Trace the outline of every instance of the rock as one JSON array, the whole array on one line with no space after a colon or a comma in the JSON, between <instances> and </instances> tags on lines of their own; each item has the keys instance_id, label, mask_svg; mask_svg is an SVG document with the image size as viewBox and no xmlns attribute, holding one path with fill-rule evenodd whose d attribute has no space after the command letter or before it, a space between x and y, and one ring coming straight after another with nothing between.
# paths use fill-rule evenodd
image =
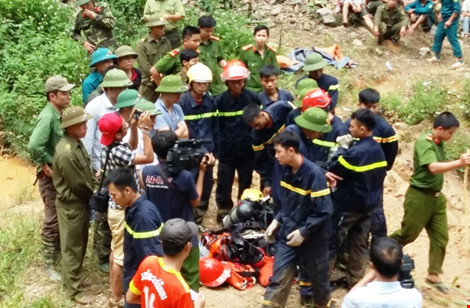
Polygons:
<instances>
[{"instance_id":1,"label":"rock","mask_svg":"<svg viewBox=\"0 0 470 308\"><path fill-rule=\"evenodd\" d=\"M334 14L332 10L328 8L321 8L316 11L320 16L322 24L329 25L334 25L336 24L336 20Z\"/></svg>"},{"instance_id":2,"label":"rock","mask_svg":"<svg viewBox=\"0 0 470 308\"><path fill-rule=\"evenodd\" d=\"M398 131L404 131L408 129L408 125L406 123L402 122L397 122L392 125L395 130Z\"/></svg>"},{"instance_id":3,"label":"rock","mask_svg":"<svg viewBox=\"0 0 470 308\"><path fill-rule=\"evenodd\" d=\"M423 47L419 49L419 54L423 57L430 52L430 48L428 47Z\"/></svg>"},{"instance_id":4,"label":"rock","mask_svg":"<svg viewBox=\"0 0 470 308\"><path fill-rule=\"evenodd\" d=\"M270 12L270 13L272 16L276 16L280 14L282 11L282 6L278 5L276 5Z\"/></svg>"},{"instance_id":5,"label":"rock","mask_svg":"<svg viewBox=\"0 0 470 308\"><path fill-rule=\"evenodd\" d=\"M363 44L361 40L356 39L355 38L352 42L353 45L358 46L362 46Z\"/></svg>"}]
</instances>

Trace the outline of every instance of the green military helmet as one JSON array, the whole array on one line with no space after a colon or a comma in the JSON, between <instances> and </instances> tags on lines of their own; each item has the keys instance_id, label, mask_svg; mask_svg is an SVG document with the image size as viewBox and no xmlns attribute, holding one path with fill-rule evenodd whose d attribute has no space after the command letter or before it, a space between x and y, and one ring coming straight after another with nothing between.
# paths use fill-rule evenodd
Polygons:
<instances>
[{"instance_id":1,"label":"green military helmet","mask_svg":"<svg viewBox=\"0 0 470 308\"><path fill-rule=\"evenodd\" d=\"M150 28L151 27L161 26L165 26L168 22L163 18L165 17L160 17L157 15L151 15L148 19L146 23L146 26Z\"/></svg>"},{"instance_id":2,"label":"green military helmet","mask_svg":"<svg viewBox=\"0 0 470 308\"><path fill-rule=\"evenodd\" d=\"M299 126L306 129L317 132L326 133L330 132L332 128L329 121L327 112L320 108L315 107L311 107L304 112L300 115L295 118L295 123Z\"/></svg>"},{"instance_id":3,"label":"green military helmet","mask_svg":"<svg viewBox=\"0 0 470 308\"><path fill-rule=\"evenodd\" d=\"M308 72L318 70L324 68L327 64L326 62L323 58L319 53L313 52L306 57L305 62L303 69L303 70Z\"/></svg>"},{"instance_id":4,"label":"green military helmet","mask_svg":"<svg viewBox=\"0 0 470 308\"><path fill-rule=\"evenodd\" d=\"M187 91L187 89L186 85L183 81L180 76L174 75L166 75L161 81L159 86L157 87L156 92L165 93L182 93Z\"/></svg>"},{"instance_id":5,"label":"green military helmet","mask_svg":"<svg viewBox=\"0 0 470 308\"><path fill-rule=\"evenodd\" d=\"M107 48L98 48L92 55L90 66L91 67L95 66L98 62L100 62L111 59L117 59L116 55L114 54L113 54L111 50Z\"/></svg>"},{"instance_id":6,"label":"green military helmet","mask_svg":"<svg viewBox=\"0 0 470 308\"><path fill-rule=\"evenodd\" d=\"M113 108L117 110L117 109L134 106L138 101L140 97L140 95L137 90L133 89L127 89L123 91L118 95L116 106L114 104Z\"/></svg>"},{"instance_id":7,"label":"green military helmet","mask_svg":"<svg viewBox=\"0 0 470 308\"><path fill-rule=\"evenodd\" d=\"M116 68L109 70L104 77L103 81L100 85L100 87L105 88L127 87L131 86L133 84L132 82L124 71Z\"/></svg>"},{"instance_id":8,"label":"green military helmet","mask_svg":"<svg viewBox=\"0 0 470 308\"><path fill-rule=\"evenodd\" d=\"M138 102L135 104L134 109L137 109L144 112L149 112L150 115L153 116L159 115L163 113L158 109L156 108L154 104L144 98L139 98Z\"/></svg>"},{"instance_id":9,"label":"green military helmet","mask_svg":"<svg viewBox=\"0 0 470 308\"><path fill-rule=\"evenodd\" d=\"M116 49L115 52L116 57L119 58L131 55L135 58L139 57L138 56L138 54L129 46L125 45Z\"/></svg>"},{"instance_id":10,"label":"green military helmet","mask_svg":"<svg viewBox=\"0 0 470 308\"><path fill-rule=\"evenodd\" d=\"M300 91L304 88L309 88L313 89L318 87L318 85L316 81L314 79L310 78L307 77L299 81L296 86L294 93L296 96L300 94Z\"/></svg>"},{"instance_id":11,"label":"green military helmet","mask_svg":"<svg viewBox=\"0 0 470 308\"><path fill-rule=\"evenodd\" d=\"M311 91L315 89L315 87L303 87L305 88L300 89L299 93L295 101L294 102L297 107L300 108L302 107L302 102L304 97Z\"/></svg>"},{"instance_id":12,"label":"green military helmet","mask_svg":"<svg viewBox=\"0 0 470 308\"><path fill-rule=\"evenodd\" d=\"M80 0L78 1L77 1L76 5L79 6L83 5L93 0Z\"/></svg>"},{"instance_id":13,"label":"green military helmet","mask_svg":"<svg viewBox=\"0 0 470 308\"><path fill-rule=\"evenodd\" d=\"M92 118L93 117L91 114L87 113L83 107L79 106L74 106L67 108L63 111L62 115L61 124L60 128L66 128L86 121Z\"/></svg>"}]
</instances>

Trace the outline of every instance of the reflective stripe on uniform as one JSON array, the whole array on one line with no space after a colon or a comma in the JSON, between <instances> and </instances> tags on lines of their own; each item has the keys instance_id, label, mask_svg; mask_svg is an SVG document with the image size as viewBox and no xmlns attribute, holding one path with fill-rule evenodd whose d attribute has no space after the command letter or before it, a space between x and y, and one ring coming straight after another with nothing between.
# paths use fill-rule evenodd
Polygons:
<instances>
[{"instance_id":1,"label":"reflective stripe on uniform","mask_svg":"<svg viewBox=\"0 0 470 308\"><path fill-rule=\"evenodd\" d=\"M311 286L311 282L305 281L299 281L299 286Z\"/></svg>"},{"instance_id":2,"label":"reflective stripe on uniform","mask_svg":"<svg viewBox=\"0 0 470 308\"><path fill-rule=\"evenodd\" d=\"M335 142L321 140L317 139L313 139L312 142L313 144L325 147L331 148L337 145Z\"/></svg>"},{"instance_id":3,"label":"reflective stripe on uniform","mask_svg":"<svg viewBox=\"0 0 470 308\"><path fill-rule=\"evenodd\" d=\"M219 116L226 117L230 117L239 116L243 114L243 110L239 110L239 111L220 112L219 110L218 114Z\"/></svg>"},{"instance_id":4,"label":"reflective stripe on uniform","mask_svg":"<svg viewBox=\"0 0 470 308\"><path fill-rule=\"evenodd\" d=\"M352 165L345 160L343 156L338 157L338 161L341 165L350 170L352 170L356 172L363 172L370 171L374 169L385 167L387 166L387 162L386 161L382 161L376 162L375 163L361 166L356 166Z\"/></svg>"},{"instance_id":5,"label":"reflective stripe on uniform","mask_svg":"<svg viewBox=\"0 0 470 308\"><path fill-rule=\"evenodd\" d=\"M131 228L126 222L125 224L125 228L128 233L135 239L144 239L154 237L159 235L163 226L163 222L160 227L156 230L141 232L137 232L131 229Z\"/></svg>"},{"instance_id":6,"label":"reflective stripe on uniform","mask_svg":"<svg viewBox=\"0 0 470 308\"><path fill-rule=\"evenodd\" d=\"M373 139L379 143L388 143L397 142L398 140L397 134L392 136L384 138L376 136L373 137Z\"/></svg>"},{"instance_id":7,"label":"reflective stripe on uniform","mask_svg":"<svg viewBox=\"0 0 470 308\"><path fill-rule=\"evenodd\" d=\"M217 117L218 116L218 112L216 110L215 112L211 112L199 114L191 115L186 115L184 116L184 120L196 120L213 117Z\"/></svg>"},{"instance_id":8,"label":"reflective stripe on uniform","mask_svg":"<svg viewBox=\"0 0 470 308\"><path fill-rule=\"evenodd\" d=\"M253 150L256 151L260 151L264 149L264 145L267 144L271 144L273 139L281 132L285 130L285 124L283 124L276 133L275 133L264 143L260 145L252 145Z\"/></svg>"},{"instance_id":9,"label":"reflective stripe on uniform","mask_svg":"<svg viewBox=\"0 0 470 308\"><path fill-rule=\"evenodd\" d=\"M312 197L319 197L324 196L330 194L330 189L328 188L318 191L305 190L300 188L295 187L283 181L280 182L281 187L283 187L294 192L305 196L309 195Z\"/></svg>"},{"instance_id":10,"label":"reflective stripe on uniform","mask_svg":"<svg viewBox=\"0 0 470 308\"><path fill-rule=\"evenodd\" d=\"M339 88L339 84L334 84L336 85L331 85L328 89L327 91L331 91L338 90Z\"/></svg>"},{"instance_id":11,"label":"reflective stripe on uniform","mask_svg":"<svg viewBox=\"0 0 470 308\"><path fill-rule=\"evenodd\" d=\"M282 307L282 305L278 303L272 302L268 300L264 300L263 302L263 306L274 307Z\"/></svg>"}]
</instances>

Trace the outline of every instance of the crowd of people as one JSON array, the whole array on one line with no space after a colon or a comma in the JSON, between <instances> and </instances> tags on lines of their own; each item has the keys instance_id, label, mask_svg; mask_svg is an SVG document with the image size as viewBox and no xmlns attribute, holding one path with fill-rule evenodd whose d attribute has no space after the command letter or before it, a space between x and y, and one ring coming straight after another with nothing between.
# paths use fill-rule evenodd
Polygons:
<instances>
[{"instance_id":1,"label":"crowd of people","mask_svg":"<svg viewBox=\"0 0 470 308\"><path fill-rule=\"evenodd\" d=\"M389 303L389 307L421 307L422 298L417 290L404 290L397 281L402 259L401 246L413 242L425 227L430 239L429 267L426 281L445 293L447 289L440 279L447 241L446 199L442 192L444 173L470 164L470 153L454 161L446 162L443 143L451 138L460 124L453 114L445 111L436 117L432 127L417 139L414 154L414 172L405 199L402 227L389 236L383 206L384 179L393 166L398 150L398 137L390 124L378 114L380 94L370 87L359 92L357 109L344 122L335 113L339 96L338 79L322 71L328 65L319 53L308 54L303 69L307 73L296 81L294 94L277 86L280 74L275 50L268 46L269 28L263 24L254 28L253 43L242 47L238 59L227 59L218 36L214 36L216 22L212 16L201 16L196 26L186 25L180 34L178 21L184 20L184 10L179 0L147 0L143 16L150 32L133 47L118 45L113 36L114 18L108 5L90 0L78 0L80 8L72 35L89 54L91 72L82 83L83 106L70 106L70 92L75 86L60 75L49 77L45 84L47 103L39 116L29 142L29 150L37 168L37 179L44 204L44 221L41 234L46 275L53 281L62 283L74 301L81 304L92 304L93 296L86 291L92 281L87 280L82 271L88 239L89 223L93 220L93 248L99 270L109 273L109 307L205 307L205 298L199 291L199 249L197 233L207 212L217 170L215 202L219 224L235 205L232 195L236 171L238 176L238 200L245 189L258 185L265 196L271 196L275 215L266 232L266 240L276 246L272 276L265 292L263 307L285 307L294 276L298 274L301 305L311 307L332 307L330 279L336 267L343 267L346 275L341 285L352 290L343 301L343 307L363 307L364 302ZM393 0L379 4L373 22L361 3L347 0L343 3L344 25L348 25L348 10L363 17L372 32L381 38L388 34L397 40L409 21ZM191 170L171 171L167 158L179 139L208 139L204 146L207 152L199 166ZM442 22L438 25L434 49L437 60L440 54L439 39L446 35L452 40L458 18L458 2L442 1ZM430 16L422 18L423 7L429 7L430 0L419 0L405 7L412 21L409 32L433 22ZM108 189L109 199L106 211L90 211L90 199L98 187ZM59 254L61 258L61 274L55 270ZM253 171L260 175L260 183L253 183ZM396 16L401 15L399 23L388 25ZM364 276L370 258L371 270Z\"/></svg>"}]
</instances>

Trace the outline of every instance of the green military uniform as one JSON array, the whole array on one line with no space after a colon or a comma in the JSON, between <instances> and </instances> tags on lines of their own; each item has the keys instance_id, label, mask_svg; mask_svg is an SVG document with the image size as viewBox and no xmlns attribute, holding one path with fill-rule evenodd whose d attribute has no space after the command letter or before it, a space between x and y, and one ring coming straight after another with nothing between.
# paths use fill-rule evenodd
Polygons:
<instances>
[{"instance_id":1,"label":"green military uniform","mask_svg":"<svg viewBox=\"0 0 470 308\"><path fill-rule=\"evenodd\" d=\"M397 5L393 10L389 10L389 9L386 3L382 3L378 8L374 16L374 24L378 27L380 32L380 36L385 38L390 37L397 41L400 39L399 31L403 26L407 26L409 22L408 18L402 7Z\"/></svg>"},{"instance_id":2,"label":"green military uniform","mask_svg":"<svg viewBox=\"0 0 470 308\"><path fill-rule=\"evenodd\" d=\"M220 38L216 36L211 36L205 44L202 40L199 49L200 53L199 57L201 62L209 67L212 72L213 80L209 88L209 90L214 97L226 90L226 88L220 77L220 70L219 61L225 59L225 54L223 49L220 43Z\"/></svg>"},{"instance_id":3,"label":"green military uniform","mask_svg":"<svg viewBox=\"0 0 470 308\"><path fill-rule=\"evenodd\" d=\"M136 51L138 55L137 60L138 66L142 72L142 82L139 91L142 96L146 99L152 102L156 101L158 97L158 93L154 92L157 86L154 82L150 80L150 74L149 72L152 66L158 62L163 56L171 50L170 42L164 37L160 38L157 42L149 33L147 36L143 38L137 43L136 47Z\"/></svg>"},{"instance_id":4,"label":"green military uniform","mask_svg":"<svg viewBox=\"0 0 470 308\"><path fill-rule=\"evenodd\" d=\"M250 44L243 47L241 52L239 58L247 67L250 72L250 79L248 79L246 83L246 87L258 93L262 91L262 87L260 81L259 71L263 66L268 65L273 65L279 68L279 66L276 58L276 54L275 50L267 45L266 46L263 57L257 50L255 45Z\"/></svg>"},{"instance_id":5,"label":"green military uniform","mask_svg":"<svg viewBox=\"0 0 470 308\"><path fill-rule=\"evenodd\" d=\"M185 12L181 0L147 0L144 9L144 18L148 19L151 16L156 16L159 18L163 18L169 15L180 15L185 16ZM168 23L165 27L165 36L169 41L171 45L171 48L176 48L181 45L181 39L178 27L178 22L172 21L168 21Z\"/></svg>"},{"instance_id":6,"label":"green military uniform","mask_svg":"<svg viewBox=\"0 0 470 308\"><path fill-rule=\"evenodd\" d=\"M394 232L390 237L396 240L403 245L413 242L425 227L430 240L429 261L428 273L442 274L442 269L448 237L446 209L446 197L440 192L443 186L444 179L442 174L432 174L428 168L429 163L445 161L444 145L430 133L425 133L418 138L415 144L414 151L414 171L410 181L410 186L407 191L404 204L405 213L401 224L402 228Z\"/></svg>"},{"instance_id":7,"label":"green military uniform","mask_svg":"<svg viewBox=\"0 0 470 308\"><path fill-rule=\"evenodd\" d=\"M94 19L91 19L84 17L82 12L79 12L76 18L75 24L72 32L71 37L82 44L87 41L95 46L96 48L103 47L113 50L117 49L117 42L114 37L112 31L114 27L115 19L107 3L102 2L95 4L95 12L98 16ZM84 33L85 38L82 37L81 32Z\"/></svg>"},{"instance_id":8,"label":"green military uniform","mask_svg":"<svg viewBox=\"0 0 470 308\"><path fill-rule=\"evenodd\" d=\"M182 66L180 59L180 54L183 49L182 45L181 47L180 46L179 48L172 50L162 57L155 65L155 69L160 73L167 75L177 74L181 70Z\"/></svg>"}]
</instances>

